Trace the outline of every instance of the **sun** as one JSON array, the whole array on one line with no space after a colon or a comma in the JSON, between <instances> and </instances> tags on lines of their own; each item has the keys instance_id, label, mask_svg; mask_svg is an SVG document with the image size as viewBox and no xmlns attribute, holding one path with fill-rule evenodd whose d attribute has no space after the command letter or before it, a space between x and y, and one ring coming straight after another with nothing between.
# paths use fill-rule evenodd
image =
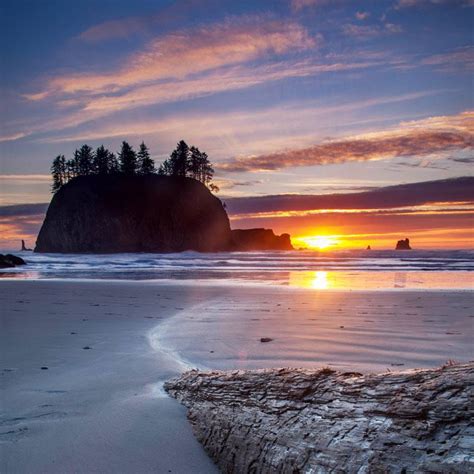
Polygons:
<instances>
[{"instance_id":1,"label":"sun","mask_svg":"<svg viewBox=\"0 0 474 474\"><path fill-rule=\"evenodd\" d=\"M335 246L338 242L334 237L321 235L319 236L313 236L303 237L299 239L310 248L322 250Z\"/></svg>"}]
</instances>

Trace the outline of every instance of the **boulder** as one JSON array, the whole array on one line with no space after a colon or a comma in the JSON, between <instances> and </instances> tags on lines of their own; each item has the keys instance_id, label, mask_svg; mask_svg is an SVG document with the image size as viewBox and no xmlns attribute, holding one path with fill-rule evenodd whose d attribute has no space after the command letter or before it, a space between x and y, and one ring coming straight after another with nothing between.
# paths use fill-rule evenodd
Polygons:
<instances>
[{"instance_id":1,"label":"boulder","mask_svg":"<svg viewBox=\"0 0 474 474\"><path fill-rule=\"evenodd\" d=\"M396 250L411 250L410 243L408 238L407 238L403 240L399 240L396 245Z\"/></svg>"},{"instance_id":2,"label":"boulder","mask_svg":"<svg viewBox=\"0 0 474 474\"><path fill-rule=\"evenodd\" d=\"M0 268L12 268L19 265L25 265L26 263L23 259L14 255L10 254L5 254L7 255L0 254Z\"/></svg>"},{"instance_id":3,"label":"boulder","mask_svg":"<svg viewBox=\"0 0 474 474\"><path fill-rule=\"evenodd\" d=\"M37 239L35 252L70 253L168 252L179 252L189 250L204 252L227 250L231 244L231 233L228 216L220 201L201 182L188 178L153 175L141 176L97 175L77 177L62 187L53 197Z\"/></svg>"},{"instance_id":4,"label":"boulder","mask_svg":"<svg viewBox=\"0 0 474 474\"><path fill-rule=\"evenodd\" d=\"M290 235L285 233L278 236L274 234L273 230L261 228L255 228L251 229L240 229L232 230L232 249L239 251L250 251L273 250L293 250Z\"/></svg>"}]
</instances>

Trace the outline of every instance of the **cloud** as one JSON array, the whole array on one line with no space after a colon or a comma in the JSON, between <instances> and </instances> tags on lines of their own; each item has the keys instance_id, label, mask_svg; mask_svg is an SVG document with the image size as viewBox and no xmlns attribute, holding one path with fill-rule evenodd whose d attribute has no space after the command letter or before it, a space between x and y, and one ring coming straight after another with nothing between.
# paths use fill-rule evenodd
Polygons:
<instances>
[{"instance_id":1,"label":"cloud","mask_svg":"<svg viewBox=\"0 0 474 474\"><path fill-rule=\"evenodd\" d=\"M76 93L101 94L118 94L128 88L169 80L181 80L186 77L221 67L245 63L265 56L282 55L290 51L298 51L313 48L317 43L302 26L296 23L245 17L246 18L230 18L221 23L189 30L183 30L155 38L147 44L143 51L134 54L125 60L125 65L117 69L108 72L92 74L73 74L55 78L50 81L46 90L25 97L35 100L40 100L51 94L62 94L71 95Z\"/></svg>"},{"instance_id":2,"label":"cloud","mask_svg":"<svg viewBox=\"0 0 474 474\"><path fill-rule=\"evenodd\" d=\"M22 217L40 215L44 215L48 207L48 203L35 203L31 204L21 204L4 206L0 206L0 217Z\"/></svg>"},{"instance_id":3,"label":"cloud","mask_svg":"<svg viewBox=\"0 0 474 474\"><path fill-rule=\"evenodd\" d=\"M332 164L354 161L367 161L410 156L421 157L458 150L474 149L474 110L453 116L432 117L417 121L403 122L395 129L320 143L306 148L288 150L251 157L237 157L219 165L219 169L232 172L276 170L290 167Z\"/></svg>"},{"instance_id":4,"label":"cloud","mask_svg":"<svg viewBox=\"0 0 474 474\"><path fill-rule=\"evenodd\" d=\"M12 133L14 134L0 136L0 142L15 141L19 139L23 138L29 135L29 134L23 132L19 132L17 133Z\"/></svg>"},{"instance_id":5,"label":"cloud","mask_svg":"<svg viewBox=\"0 0 474 474\"><path fill-rule=\"evenodd\" d=\"M381 25L367 25L351 24L347 24L343 26L343 33L348 36L365 39L376 37L381 35L394 34L400 33L403 31L402 26L391 23L385 23Z\"/></svg>"},{"instance_id":6,"label":"cloud","mask_svg":"<svg viewBox=\"0 0 474 474\"><path fill-rule=\"evenodd\" d=\"M453 72L461 70L474 71L474 46L466 46L464 47L458 48L452 51L430 56L422 60L422 64L432 66L439 71L446 72Z\"/></svg>"},{"instance_id":7,"label":"cloud","mask_svg":"<svg viewBox=\"0 0 474 474\"><path fill-rule=\"evenodd\" d=\"M357 11L355 15L356 19L361 20L361 21L366 19L369 18L370 14L371 13L364 11L360 11L362 12Z\"/></svg>"},{"instance_id":8,"label":"cloud","mask_svg":"<svg viewBox=\"0 0 474 474\"><path fill-rule=\"evenodd\" d=\"M292 211L308 211L318 209L332 210L341 209L357 209L374 210L418 206L434 203L469 203L474 204L474 177L461 177L451 179L405 184L383 187L363 192L340 194L308 195L275 195L252 197L241 197L226 199L227 208L230 215L249 214Z\"/></svg>"},{"instance_id":9,"label":"cloud","mask_svg":"<svg viewBox=\"0 0 474 474\"><path fill-rule=\"evenodd\" d=\"M438 5L461 6L474 6L474 0L399 0L396 4L395 8L399 9L411 7L417 7L429 5Z\"/></svg>"},{"instance_id":10,"label":"cloud","mask_svg":"<svg viewBox=\"0 0 474 474\"><path fill-rule=\"evenodd\" d=\"M441 91L423 91L394 96L380 97L352 102L334 103L325 106L319 101L297 101L257 110L235 110L216 112L203 112L164 116L159 119L138 120L122 122L120 124L103 122L99 125L95 124L80 132L49 136L40 140L49 143L76 141L99 140L109 137L160 136L161 143L167 136L183 136L201 143L215 143L225 137L229 137L235 150L244 147L252 153L261 153L265 150L273 150L276 146L285 147L306 144L311 145L314 141L314 132L313 123L323 118L327 121L329 116L336 117L343 116L351 125L355 119L351 116L364 109L407 101L412 102L425 97L437 94ZM307 68L301 67L300 74L309 72ZM338 123L341 127L345 122L338 119ZM230 156L227 151L224 156Z\"/></svg>"},{"instance_id":11,"label":"cloud","mask_svg":"<svg viewBox=\"0 0 474 474\"><path fill-rule=\"evenodd\" d=\"M293 10L298 11L308 7L317 6L323 5L329 3L329 0L291 0L291 5L293 9Z\"/></svg>"}]
</instances>

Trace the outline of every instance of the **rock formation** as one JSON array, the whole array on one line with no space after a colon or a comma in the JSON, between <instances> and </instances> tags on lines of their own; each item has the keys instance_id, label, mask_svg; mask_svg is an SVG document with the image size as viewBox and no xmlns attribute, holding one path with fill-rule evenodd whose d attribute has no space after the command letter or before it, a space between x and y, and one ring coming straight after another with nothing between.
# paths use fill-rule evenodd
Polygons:
<instances>
[{"instance_id":1,"label":"rock formation","mask_svg":"<svg viewBox=\"0 0 474 474\"><path fill-rule=\"evenodd\" d=\"M288 233L277 236L269 229L231 230L227 214L221 202L200 182L187 178L152 175L142 176L95 175L77 177L63 186L53 197L36 243L35 252L70 253L167 252L179 252L189 250L208 252L236 250L289 250L293 248Z\"/></svg>"},{"instance_id":2,"label":"rock formation","mask_svg":"<svg viewBox=\"0 0 474 474\"><path fill-rule=\"evenodd\" d=\"M26 264L26 262L21 258L11 254L5 254L7 255L0 254L0 268L13 268L13 267Z\"/></svg>"},{"instance_id":3,"label":"rock formation","mask_svg":"<svg viewBox=\"0 0 474 474\"><path fill-rule=\"evenodd\" d=\"M109 175L102 176L94 175L75 178L61 188L53 197L37 240L35 252L81 253L152 252L177 252L191 250L206 252L225 250L230 246L231 232L228 217L220 201L203 185L194 179L153 175L141 176Z\"/></svg>"},{"instance_id":4,"label":"rock formation","mask_svg":"<svg viewBox=\"0 0 474 474\"><path fill-rule=\"evenodd\" d=\"M340 373L330 370L279 369L205 373L191 371L165 384L165 390L189 408L188 417L198 439L224 473L297 473L324 472L350 473L474 472L474 404L472 396L474 388L474 362L463 365L451 365L438 369L418 370L370 375L354 373Z\"/></svg>"},{"instance_id":5,"label":"rock formation","mask_svg":"<svg viewBox=\"0 0 474 474\"><path fill-rule=\"evenodd\" d=\"M407 238L403 240L399 240L396 245L396 250L411 250L410 243L408 238Z\"/></svg>"},{"instance_id":6,"label":"rock formation","mask_svg":"<svg viewBox=\"0 0 474 474\"><path fill-rule=\"evenodd\" d=\"M293 247L291 243L290 235L285 233L278 236L274 234L273 229L255 228L253 229L238 229L232 231L232 235L233 249L243 251L274 250L293 250Z\"/></svg>"},{"instance_id":7,"label":"rock formation","mask_svg":"<svg viewBox=\"0 0 474 474\"><path fill-rule=\"evenodd\" d=\"M26 247L25 240L21 240L21 251L32 251L32 249Z\"/></svg>"}]
</instances>

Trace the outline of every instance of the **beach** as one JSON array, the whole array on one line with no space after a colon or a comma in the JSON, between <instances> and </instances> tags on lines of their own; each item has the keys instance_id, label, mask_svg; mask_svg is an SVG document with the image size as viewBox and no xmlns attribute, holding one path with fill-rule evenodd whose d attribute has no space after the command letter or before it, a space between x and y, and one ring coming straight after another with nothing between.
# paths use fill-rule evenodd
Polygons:
<instances>
[{"instance_id":1,"label":"beach","mask_svg":"<svg viewBox=\"0 0 474 474\"><path fill-rule=\"evenodd\" d=\"M403 289L364 291L320 290L252 284L218 284L200 281L196 282L45 280L5 280L0 282L2 367L1 472L218 472L193 436L184 408L163 392L163 382L190 368L211 369L241 369L267 367L327 367L369 373L438 366L449 360L464 362L474 359L472 344L473 325L472 292L464 290L411 290Z\"/></svg>"}]
</instances>

